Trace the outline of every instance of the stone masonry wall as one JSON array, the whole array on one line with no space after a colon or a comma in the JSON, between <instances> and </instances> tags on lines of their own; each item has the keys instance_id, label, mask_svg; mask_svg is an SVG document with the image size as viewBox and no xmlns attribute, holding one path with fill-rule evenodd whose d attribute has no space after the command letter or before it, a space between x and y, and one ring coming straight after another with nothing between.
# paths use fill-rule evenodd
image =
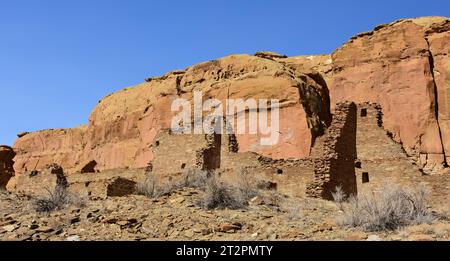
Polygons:
<instances>
[{"instance_id":1,"label":"stone masonry wall","mask_svg":"<svg viewBox=\"0 0 450 261\"><path fill-rule=\"evenodd\" d=\"M312 151L311 159L314 165L314 179L307 184L306 191L307 196L326 199L332 199L332 194L337 186L341 186L347 196L356 194L361 190L377 191L389 184L396 184L410 186L421 183L426 172L418 166L413 158L408 157L401 144L394 141L391 133L383 129L383 115L381 105L367 102L356 105L352 103L346 102L337 104L332 124L324 136L318 139Z\"/></svg>"},{"instance_id":2,"label":"stone masonry wall","mask_svg":"<svg viewBox=\"0 0 450 261\"><path fill-rule=\"evenodd\" d=\"M391 134L383 128L383 115L381 106L374 103L363 103L358 105L357 120L357 133L356 137L357 145L358 158L355 164L356 168L357 182L359 190L366 190L377 191L389 184L397 184L409 186L416 186L423 181L423 173L420 166L417 165L415 159L408 157L400 144L394 141Z\"/></svg>"},{"instance_id":3,"label":"stone masonry wall","mask_svg":"<svg viewBox=\"0 0 450 261\"><path fill-rule=\"evenodd\" d=\"M208 134L204 136L206 141L205 147L201 149L196 152L196 166L200 169L209 171L212 170L219 169L221 165L221 157L222 139L222 135L214 133L212 134Z\"/></svg>"},{"instance_id":4,"label":"stone masonry wall","mask_svg":"<svg viewBox=\"0 0 450 261\"><path fill-rule=\"evenodd\" d=\"M221 176L225 179L230 179L239 178L239 175L244 172L249 173L254 179L260 179L272 184L276 184L277 189L281 192L290 195L301 196L305 196L305 187L298 184L304 184L312 180L313 167L311 159L284 160L280 159L276 160L265 157L253 152L239 152L239 145L234 134L189 135L179 135L173 134L168 130L157 136L154 143L151 148L154 154L154 159L151 163L155 175L159 182L169 182L179 178L186 170L194 168L205 170L215 170L220 169Z\"/></svg>"},{"instance_id":5,"label":"stone masonry wall","mask_svg":"<svg viewBox=\"0 0 450 261\"><path fill-rule=\"evenodd\" d=\"M198 167L202 169L206 168L206 164L212 164L214 158L205 154L212 151L211 147L216 144L213 139L208 141L205 137L205 135L196 135L184 134L180 135L174 134L168 130L162 132L156 136L154 141L150 149L153 151L154 159L151 163L153 167L153 172L158 178L170 180L182 174L186 169Z\"/></svg>"},{"instance_id":6,"label":"stone masonry wall","mask_svg":"<svg viewBox=\"0 0 450 261\"><path fill-rule=\"evenodd\" d=\"M357 194L357 188L355 172L355 161L357 157L356 144L357 114L357 109L355 104L351 102L343 102L336 105L332 123L324 136L320 137L315 146L312 153L312 159L314 163L314 179L307 186L306 193L309 197L313 197L327 199L332 199L332 193L337 186L341 186L344 191L347 195Z\"/></svg>"}]
</instances>

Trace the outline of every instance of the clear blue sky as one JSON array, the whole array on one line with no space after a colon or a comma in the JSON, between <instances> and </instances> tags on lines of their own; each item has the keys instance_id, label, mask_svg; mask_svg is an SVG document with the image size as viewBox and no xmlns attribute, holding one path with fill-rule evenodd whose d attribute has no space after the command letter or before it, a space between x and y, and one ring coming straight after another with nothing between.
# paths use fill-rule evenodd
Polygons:
<instances>
[{"instance_id":1,"label":"clear blue sky","mask_svg":"<svg viewBox=\"0 0 450 261\"><path fill-rule=\"evenodd\" d=\"M214 1L90 0L28 0L0 0L0 88L2 113L0 131L0 144L12 144L19 132L51 128L64 128L86 123L90 112L101 98L112 92L143 81L146 77L159 75L174 69L180 69L198 62L217 58L234 53L253 53L260 50L271 50L289 55L330 53L357 32L368 31L377 25L401 18L433 15L450 16L450 0L425 1L407 0L339 1L326 0L304 1L284 1L218 0Z\"/></svg>"}]
</instances>

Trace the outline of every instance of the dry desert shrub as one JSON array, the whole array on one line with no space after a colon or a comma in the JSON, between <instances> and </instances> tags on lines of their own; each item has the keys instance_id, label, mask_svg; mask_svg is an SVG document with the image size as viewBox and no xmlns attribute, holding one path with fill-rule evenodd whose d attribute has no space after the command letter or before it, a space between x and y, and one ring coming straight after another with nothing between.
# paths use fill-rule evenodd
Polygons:
<instances>
[{"instance_id":1,"label":"dry desert shrub","mask_svg":"<svg viewBox=\"0 0 450 261\"><path fill-rule=\"evenodd\" d=\"M429 193L428 189L423 186L408 190L402 188L396 185L388 185L379 193L367 192L357 196L352 196L345 200L346 197L338 187L333 195L337 204L343 213L338 220L338 224L347 227L361 228L366 231L375 231L394 230L402 227L427 223L431 223L434 219L428 211L427 197Z\"/></svg>"},{"instance_id":2,"label":"dry desert shrub","mask_svg":"<svg viewBox=\"0 0 450 261\"><path fill-rule=\"evenodd\" d=\"M248 199L242 190L220 181L217 177L211 176L206 183L205 192L203 197L199 204L206 209L241 209L246 207L248 203Z\"/></svg>"},{"instance_id":3,"label":"dry desert shrub","mask_svg":"<svg viewBox=\"0 0 450 261\"><path fill-rule=\"evenodd\" d=\"M147 171L146 178L143 182L137 183L136 188L137 194L146 196L150 198L158 197L164 195L172 193L174 191L184 188L194 188L204 190L208 177L208 172L201 170L192 168L184 172L180 180L176 182L172 182L164 183L159 182L152 171Z\"/></svg>"},{"instance_id":4,"label":"dry desert shrub","mask_svg":"<svg viewBox=\"0 0 450 261\"><path fill-rule=\"evenodd\" d=\"M239 171L235 178L230 181L225 182L220 177L220 173L213 171L208 171L192 168L185 171L180 179L176 182L162 183L157 181L153 172L149 171L145 181L136 185L136 191L138 194L153 198L169 194L177 190L185 188L191 188L198 189L204 192L203 197L198 204L207 209L238 209L245 208L250 200L260 194L254 186L248 171Z\"/></svg>"},{"instance_id":5,"label":"dry desert shrub","mask_svg":"<svg viewBox=\"0 0 450 261\"><path fill-rule=\"evenodd\" d=\"M238 170L235 176L227 181L222 181L217 173L212 173L206 181L205 193L201 203L202 206L207 209L241 209L245 208L249 205L249 201L254 198L261 195L260 191L257 189L257 185L260 178L259 176L249 172L248 170L243 168Z\"/></svg>"},{"instance_id":6,"label":"dry desert shrub","mask_svg":"<svg viewBox=\"0 0 450 261\"><path fill-rule=\"evenodd\" d=\"M186 188L205 189L205 186L210 175L209 175L208 171L206 171L194 168L191 168L184 172L180 183L176 187Z\"/></svg>"},{"instance_id":7,"label":"dry desert shrub","mask_svg":"<svg viewBox=\"0 0 450 261\"><path fill-rule=\"evenodd\" d=\"M344 211L344 204L346 200L346 196L347 197L342 188L342 186L337 186L334 192L332 192L332 196L334 200L334 201L338 206L341 211Z\"/></svg>"},{"instance_id":8,"label":"dry desert shrub","mask_svg":"<svg viewBox=\"0 0 450 261\"><path fill-rule=\"evenodd\" d=\"M146 173L146 179L142 182L136 184L136 190L137 194L142 195L147 197L152 198L156 195L156 181L153 172L150 171Z\"/></svg>"},{"instance_id":9,"label":"dry desert shrub","mask_svg":"<svg viewBox=\"0 0 450 261\"><path fill-rule=\"evenodd\" d=\"M287 210L287 217L289 221L296 221L300 219L301 217L302 206L299 204L292 204Z\"/></svg>"},{"instance_id":10,"label":"dry desert shrub","mask_svg":"<svg viewBox=\"0 0 450 261\"><path fill-rule=\"evenodd\" d=\"M46 212L50 212L64 209L68 206L85 207L87 203L87 199L77 194L69 192L64 188L58 186L52 191L47 189L48 195L38 197L32 200L31 205L35 211L41 213Z\"/></svg>"},{"instance_id":11,"label":"dry desert shrub","mask_svg":"<svg viewBox=\"0 0 450 261\"><path fill-rule=\"evenodd\" d=\"M260 194L257 188L260 181L260 180L259 176L255 175L254 174L249 172L247 169L243 168L243 169L238 170L236 177L231 185L237 189L238 191L239 196L248 201L249 200L259 195Z\"/></svg>"}]
</instances>

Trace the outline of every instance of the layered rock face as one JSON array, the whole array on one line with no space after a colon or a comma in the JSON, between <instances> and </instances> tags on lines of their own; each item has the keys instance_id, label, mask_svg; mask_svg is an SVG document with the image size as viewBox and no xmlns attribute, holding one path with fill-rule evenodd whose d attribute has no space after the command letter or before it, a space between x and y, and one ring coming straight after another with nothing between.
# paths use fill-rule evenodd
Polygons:
<instances>
[{"instance_id":1,"label":"layered rock face","mask_svg":"<svg viewBox=\"0 0 450 261\"><path fill-rule=\"evenodd\" d=\"M14 172L13 165L14 164L13 159L15 155L15 152L10 147L6 146L0 146L0 189L6 189L6 187L11 178L14 176Z\"/></svg>"},{"instance_id":2,"label":"layered rock face","mask_svg":"<svg viewBox=\"0 0 450 261\"><path fill-rule=\"evenodd\" d=\"M450 62L449 57L450 19L438 17L427 18L407 19L376 27L373 31L357 35L330 55L288 57L268 52L258 53L254 56L246 55L233 55L217 60L202 63L183 70L171 72L161 77L149 78L143 83L107 96L97 105L90 116L88 125L68 130L50 130L27 134L19 138L13 146L17 154L14 167L17 174L44 169L47 164L58 163L69 173L78 172L88 169L98 171L110 169L146 167L154 158L151 147L157 135L170 128L172 118L178 112L172 112L171 105L176 98L183 98L192 102L194 90L203 91L203 99L214 98L224 102L225 98L246 99L280 99L280 142L275 146L260 146L261 135L236 135L240 152L255 152L274 159L303 158L309 156L315 140L331 122L330 107L333 111L336 103L347 101L358 103L372 102L380 105L383 112L383 127L394 140L402 145L405 152L427 171L435 173L448 164L450 159Z\"/></svg>"},{"instance_id":3,"label":"layered rock face","mask_svg":"<svg viewBox=\"0 0 450 261\"><path fill-rule=\"evenodd\" d=\"M428 169L440 169L446 162L446 154L445 148L449 146L450 140L443 135L448 135L448 87L448 58L444 58L448 53L448 49L439 41L444 41L448 34L448 22L447 18L432 17L426 18L401 20L388 25L378 26L374 31L356 36L333 53L333 75L329 84L332 101L352 100L360 103L369 101L379 103L383 110L383 127L391 132L394 139L402 144L406 152L417 159L421 165ZM436 68L435 59L439 62ZM432 38L432 46L428 38Z\"/></svg>"},{"instance_id":4,"label":"layered rock face","mask_svg":"<svg viewBox=\"0 0 450 261\"><path fill-rule=\"evenodd\" d=\"M61 165L68 166L71 171L75 171L76 166L80 165L83 152L85 145L85 134L87 129L86 125L71 129L57 129L45 130L26 134L15 141L14 148L18 155L14 158L15 162L14 167L18 174L34 171L40 171L44 169L49 165L55 163L65 163Z\"/></svg>"},{"instance_id":5,"label":"layered rock face","mask_svg":"<svg viewBox=\"0 0 450 261\"><path fill-rule=\"evenodd\" d=\"M449 19L441 17L426 17L414 19L406 19L383 25L377 26L373 31L359 34L348 41L331 55L289 57L285 59L277 58L277 60L290 66L295 69L311 68L323 75L329 88L332 108L337 102L352 101L356 103L373 102L381 105L383 112L383 127L387 130L394 140L402 144L408 155L413 157L420 166L429 172L437 172L449 162L450 127L448 121L450 115L449 104L450 100L449 51L448 43L450 32Z\"/></svg>"},{"instance_id":6,"label":"layered rock face","mask_svg":"<svg viewBox=\"0 0 450 261\"><path fill-rule=\"evenodd\" d=\"M447 164L450 164L450 56L450 19L444 19L443 20L428 26L425 32L432 60L430 61L432 64L433 74L437 97L437 106L436 108L438 117L437 118L440 128L442 142Z\"/></svg>"},{"instance_id":7,"label":"layered rock face","mask_svg":"<svg viewBox=\"0 0 450 261\"><path fill-rule=\"evenodd\" d=\"M264 57L245 55L233 55L218 60L202 63L180 71L171 72L161 77L147 79L145 83L125 89L104 98L91 113L88 126L68 130L50 130L27 134L17 140L14 146L18 152L15 168L19 174L34 170L40 170L50 163L58 163L69 173L78 172L93 161L97 162L95 169L100 171L109 169L146 167L153 158L153 153L150 147L159 133L170 128L172 119L179 111L171 111L172 102L179 97L192 102L194 91L202 91L204 100L214 98L225 104L225 99L278 99L280 103L280 142L275 146L260 146L261 135L247 134L237 135L240 152L253 151L274 158L301 158L309 155L311 147L316 137L320 135L330 122L331 118L328 91L323 79L310 77L278 62ZM248 113L248 107L234 113Z\"/></svg>"},{"instance_id":8,"label":"layered rock face","mask_svg":"<svg viewBox=\"0 0 450 261\"><path fill-rule=\"evenodd\" d=\"M433 62L434 58L427 40L427 31L430 26L445 20L440 18L427 18L429 19L403 20L387 25L379 26L374 31L356 36L333 53L333 75L329 84L332 103L345 100L351 100L359 103L369 101L378 103L382 106L384 115L383 126L392 133L394 140L403 143L406 153L417 157L421 156L421 163L428 168L433 168L445 164L445 156L443 146L445 139L441 139L441 129L446 126L440 126L439 121L438 105L439 95L433 74L434 66Z\"/></svg>"}]
</instances>

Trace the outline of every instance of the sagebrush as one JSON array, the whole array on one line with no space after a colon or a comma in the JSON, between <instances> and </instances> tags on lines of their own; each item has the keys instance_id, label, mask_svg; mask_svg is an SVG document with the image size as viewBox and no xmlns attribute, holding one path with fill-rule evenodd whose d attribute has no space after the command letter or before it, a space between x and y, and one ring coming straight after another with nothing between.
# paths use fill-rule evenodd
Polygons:
<instances>
[{"instance_id":1,"label":"sagebrush","mask_svg":"<svg viewBox=\"0 0 450 261\"><path fill-rule=\"evenodd\" d=\"M44 212L50 212L58 210L62 210L68 206L85 207L87 203L87 199L75 193L71 193L64 188L58 186L53 190L47 190L47 195L37 197L33 199L31 203L34 210L41 213Z\"/></svg>"},{"instance_id":2,"label":"sagebrush","mask_svg":"<svg viewBox=\"0 0 450 261\"><path fill-rule=\"evenodd\" d=\"M172 182L164 183L158 181L153 172L149 171L146 175L146 179L142 182L136 185L136 191L138 194L146 196L150 198L158 197L163 195L172 193L174 191L184 188L195 188L203 190L205 189L206 182L208 178L208 172L206 171L195 169L190 169L184 172L180 180L176 182Z\"/></svg>"},{"instance_id":3,"label":"sagebrush","mask_svg":"<svg viewBox=\"0 0 450 261\"><path fill-rule=\"evenodd\" d=\"M142 183L138 183L136 187L137 193L152 198L162 196L184 188L191 188L198 189L204 192L203 197L198 204L207 209L238 209L246 207L250 199L258 195L258 191L253 187L249 172L240 170L232 181L224 182L220 177L220 173L213 171L208 171L192 168L185 171L180 179L175 182L162 183L157 180L152 172L148 172L146 180Z\"/></svg>"},{"instance_id":4,"label":"sagebrush","mask_svg":"<svg viewBox=\"0 0 450 261\"><path fill-rule=\"evenodd\" d=\"M350 196L347 200L341 189L337 188L333 196L343 214L338 219L338 223L343 226L349 227L360 228L366 231L375 231L394 230L402 227L433 222L433 216L428 212L429 206L427 200L429 190L423 186L408 190L396 185L386 185L379 193L369 192L362 193L357 196Z\"/></svg>"},{"instance_id":5,"label":"sagebrush","mask_svg":"<svg viewBox=\"0 0 450 261\"><path fill-rule=\"evenodd\" d=\"M204 190L206 185L207 181L211 174L207 171L197 169L193 168L195 169L189 169L184 173L180 183L179 183L178 187L180 187L195 188Z\"/></svg>"},{"instance_id":6,"label":"sagebrush","mask_svg":"<svg viewBox=\"0 0 450 261\"><path fill-rule=\"evenodd\" d=\"M136 191L138 194L143 195L150 198L154 197L156 194L156 182L154 174L152 172L148 172L146 175L146 179L143 182L139 183L136 184Z\"/></svg>"},{"instance_id":7,"label":"sagebrush","mask_svg":"<svg viewBox=\"0 0 450 261\"><path fill-rule=\"evenodd\" d=\"M248 203L248 199L241 189L229 185L229 184L219 181L217 177L211 176L207 181L204 195L200 203L204 208L209 209L240 209L245 207Z\"/></svg>"}]
</instances>

